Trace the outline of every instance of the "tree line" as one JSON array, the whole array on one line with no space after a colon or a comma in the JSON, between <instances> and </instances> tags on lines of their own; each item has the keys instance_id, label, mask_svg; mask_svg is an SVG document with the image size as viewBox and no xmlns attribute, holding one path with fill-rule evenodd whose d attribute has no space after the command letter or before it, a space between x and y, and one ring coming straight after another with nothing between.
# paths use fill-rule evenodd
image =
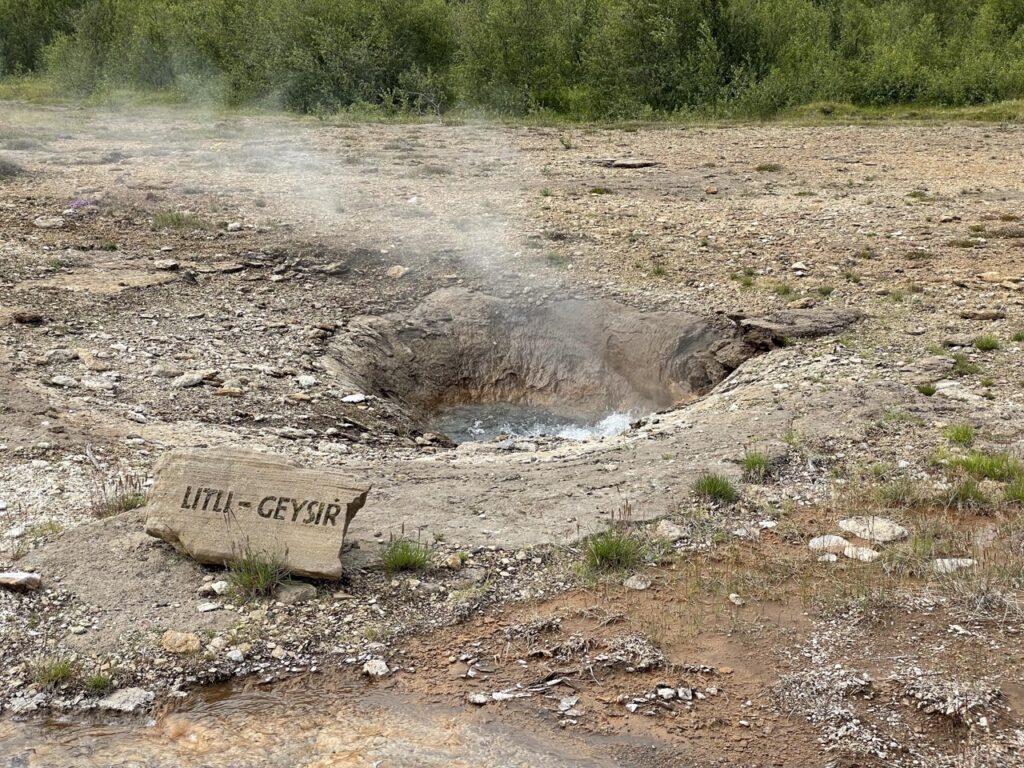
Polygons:
<instances>
[{"instance_id":1,"label":"tree line","mask_svg":"<svg viewBox=\"0 0 1024 768\"><path fill-rule=\"evenodd\" d=\"M0 75L42 74L67 93L90 94L121 88L168 90L187 98L210 98L229 104L266 104L314 114L367 105L387 111L440 113L455 107L508 114L550 113L576 119L648 118L682 113L712 116L767 116L793 106L822 101L872 105L971 105L1024 96L1024 0L0 0Z\"/></svg>"}]
</instances>

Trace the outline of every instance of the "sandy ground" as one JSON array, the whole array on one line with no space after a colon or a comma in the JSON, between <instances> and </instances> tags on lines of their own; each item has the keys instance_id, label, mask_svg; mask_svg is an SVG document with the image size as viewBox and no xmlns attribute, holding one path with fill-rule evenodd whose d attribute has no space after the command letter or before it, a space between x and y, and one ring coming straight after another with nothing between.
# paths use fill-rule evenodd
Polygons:
<instances>
[{"instance_id":1,"label":"sandy ground","mask_svg":"<svg viewBox=\"0 0 1024 768\"><path fill-rule=\"evenodd\" d=\"M1024 409L1018 331L1024 330L1023 145L1020 126L747 126L618 130L421 125L338 125L271 117L216 117L179 113L119 114L10 106L0 119L0 155L26 172L0 182L0 445L0 565L40 571L48 588L32 596L0 592L4 703L35 700L34 664L65 655L164 693L244 673L277 676L384 656L418 672L391 678L416 693L439 690L455 704L474 691L449 681L449 657L468 642L490 657L529 655L530 647L498 648L494 635L535 615L564 615L596 605L663 648L676 686L688 664L731 695L648 716L624 705L666 678L610 669L581 697L587 717L546 719L592 736L642 734L727 764L1011 765L1021 756L1021 522L1001 480L981 482L991 502L980 511L874 493L902 482L941 496L953 483L947 464L970 449L949 443L942 430L954 422L973 424L976 449L1020 455ZM793 343L747 361L706 398L652 418L623 436L581 444L547 440L514 450L432 443L383 396L356 404L323 357L354 316L412 311L429 293L454 286L533 303L568 297L610 298L636 309L751 316L792 308L858 308L866 318L843 332ZM216 575L143 535L141 511L95 521L93 511L120 481L145 486L154 461L171 446L253 446L348 470L375 488L353 525L352 574L342 586L320 585L316 601L196 612L198 588ZM668 559L652 557L653 585L640 594L580 576L578 538L603 529L626 507L632 524L666 517L688 532ZM818 563L805 544L846 516L882 511L912 530L877 563ZM469 568L395 579L380 572L377 543L405 531L434 544L438 563L457 551L470 554ZM727 506L696 501L690 484L709 469L741 483L741 502ZM168 627L226 641L186 660L160 651L160 634ZM41 709L77 709L96 700L73 684L42 692ZM974 557L979 566L953 579L936 579L927 571L931 556ZM739 464L752 448L775 457L772 477L752 483ZM199 387L175 387L177 374L205 371ZM608 642L598 619L572 630ZM972 343L982 333L996 336L999 348L982 352ZM534 682L526 677L500 676L497 687ZM651 161L645 168L612 166L622 159ZM734 532L775 522L757 537ZM244 664L223 655L244 645Z\"/></svg>"}]
</instances>

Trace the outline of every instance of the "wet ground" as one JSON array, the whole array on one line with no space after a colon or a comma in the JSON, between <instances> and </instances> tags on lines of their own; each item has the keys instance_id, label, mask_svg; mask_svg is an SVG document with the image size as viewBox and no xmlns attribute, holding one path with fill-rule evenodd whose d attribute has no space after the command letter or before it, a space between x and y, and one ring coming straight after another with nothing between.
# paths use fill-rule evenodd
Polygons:
<instances>
[{"instance_id":1,"label":"wet ground","mask_svg":"<svg viewBox=\"0 0 1024 768\"><path fill-rule=\"evenodd\" d=\"M517 726L477 711L439 704L328 675L304 677L270 689L244 685L214 687L154 719L106 723L90 722L84 718L0 724L0 766L7 768L263 768L419 767L500 766L511 768L554 768L567 765L595 768L618 765L608 754L610 745L597 738L592 743L524 723Z\"/></svg>"}]
</instances>

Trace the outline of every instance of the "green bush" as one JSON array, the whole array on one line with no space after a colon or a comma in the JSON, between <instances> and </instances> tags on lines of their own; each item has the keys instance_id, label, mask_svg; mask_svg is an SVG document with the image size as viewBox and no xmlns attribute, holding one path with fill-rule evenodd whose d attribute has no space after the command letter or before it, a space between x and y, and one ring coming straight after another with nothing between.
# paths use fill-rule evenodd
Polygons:
<instances>
[{"instance_id":1,"label":"green bush","mask_svg":"<svg viewBox=\"0 0 1024 768\"><path fill-rule=\"evenodd\" d=\"M265 102L316 114L370 103L385 111L438 113L455 103L506 113L552 112L576 118L640 118L679 113L764 116L801 104L847 102L868 106L901 104L970 105L1024 96L1024 12L1019 0L507 0L105 0L0 0L0 75L45 69L65 89L85 93L120 87L173 89L187 96L213 96L229 103Z\"/></svg>"},{"instance_id":2,"label":"green bush","mask_svg":"<svg viewBox=\"0 0 1024 768\"><path fill-rule=\"evenodd\" d=\"M275 554L255 551L248 547L228 564L228 581L235 596L244 601L271 596L287 577L288 573L284 565L283 558Z\"/></svg>"}]
</instances>

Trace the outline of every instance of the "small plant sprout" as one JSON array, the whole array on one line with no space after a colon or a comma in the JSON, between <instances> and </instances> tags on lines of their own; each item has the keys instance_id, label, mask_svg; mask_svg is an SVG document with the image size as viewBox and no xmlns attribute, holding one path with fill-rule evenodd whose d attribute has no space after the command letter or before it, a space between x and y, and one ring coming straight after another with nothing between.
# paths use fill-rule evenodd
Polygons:
<instances>
[{"instance_id":1,"label":"small plant sprout","mask_svg":"<svg viewBox=\"0 0 1024 768\"><path fill-rule=\"evenodd\" d=\"M84 681L85 688L90 694L97 695L102 695L108 692L111 688L113 684L113 679L109 674L98 672L86 677Z\"/></svg>"},{"instance_id":2,"label":"small plant sprout","mask_svg":"<svg viewBox=\"0 0 1024 768\"><path fill-rule=\"evenodd\" d=\"M951 372L958 376L965 376L980 373L980 367L969 359L965 353L955 353L953 356L954 364Z\"/></svg>"},{"instance_id":3,"label":"small plant sprout","mask_svg":"<svg viewBox=\"0 0 1024 768\"><path fill-rule=\"evenodd\" d=\"M699 476L693 485L693 491L697 497L705 500L732 503L738 500L740 495L736 487L728 478L723 475L711 472L705 472Z\"/></svg>"},{"instance_id":4,"label":"small plant sprout","mask_svg":"<svg viewBox=\"0 0 1024 768\"><path fill-rule=\"evenodd\" d=\"M93 495L92 506L92 516L102 519L137 509L146 504L146 494L143 476L132 474L117 476L112 483L100 483Z\"/></svg>"}]
</instances>

